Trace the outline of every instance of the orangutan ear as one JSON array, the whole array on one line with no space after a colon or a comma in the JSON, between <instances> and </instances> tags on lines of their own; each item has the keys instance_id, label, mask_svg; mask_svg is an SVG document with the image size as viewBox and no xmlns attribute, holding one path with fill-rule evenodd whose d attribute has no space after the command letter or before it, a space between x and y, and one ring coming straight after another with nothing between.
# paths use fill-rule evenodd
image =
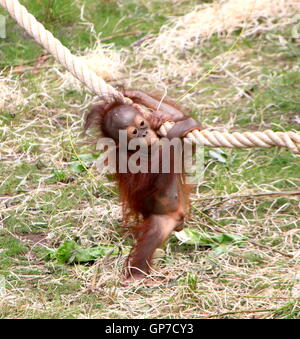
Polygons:
<instances>
[{"instance_id":1,"label":"orangutan ear","mask_svg":"<svg viewBox=\"0 0 300 339\"><path fill-rule=\"evenodd\" d=\"M103 104L99 104L92 106L92 107L85 117L84 132L86 132L86 130L92 127L100 127L105 105Z\"/></svg>"}]
</instances>

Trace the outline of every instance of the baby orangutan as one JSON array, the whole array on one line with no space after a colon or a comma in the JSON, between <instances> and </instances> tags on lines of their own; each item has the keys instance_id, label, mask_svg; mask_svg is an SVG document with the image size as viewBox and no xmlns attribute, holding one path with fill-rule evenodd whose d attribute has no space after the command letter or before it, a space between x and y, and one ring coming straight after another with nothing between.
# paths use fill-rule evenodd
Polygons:
<instances>
[{"instance_id":1,"label":"baby orangutan","mask_svg":"<svg viewBox=\"0 0 300 339\"><path fill-rule=\"evenodd\" d=\"M157 146L155 156L148 159L150 168L152 159L158 160L160 170L153 174L150 170L146 173L138 172L132 173L127 166L127 171L121 172L117 161L115 178L118 183L123 210L123 221L128 221L129 217L134 217L136 221L136 226L132 228L135 243L127 260L125 271L125 282L142 279L150 272L151 262L154 252L169 236L173 230L177 231L182 230L185 217L188 211L189 195L189 189L185 181L185 173L174 173L174 158L183 156L173 151L170 155L170 169L168 173L161 171L162 155L161 148ZM96 125L104 137L112 138L117 143L117 160L121 152L125 153L126 161L136 152L131 150L125 145L121 145L119 131L127 132L127 143L134 139L146 144L146 152L150 152L152 148L160 139L157 133L162 123L169 121L176 122L167 135L168 139L184 137L191 130L203 128L195 120L186 116L169 100L161 100L140 91L124 91L124 95L133 100L133 106L117 102L109 104L100 104L93 107L86 117L85 129ZM142 105L151 110L150 114L144 115L136 104Z\"/></svg>"}]
</instances>

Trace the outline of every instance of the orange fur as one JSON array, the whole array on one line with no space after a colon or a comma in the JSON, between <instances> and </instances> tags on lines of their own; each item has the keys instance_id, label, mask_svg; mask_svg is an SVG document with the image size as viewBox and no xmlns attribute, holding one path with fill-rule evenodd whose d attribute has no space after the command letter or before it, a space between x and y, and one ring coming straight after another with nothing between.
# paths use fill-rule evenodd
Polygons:
<instances>
[{"instance_id":1,"label":"orange fur","mask_svg":"<svg viewBox=\"0 0 300 339\"><path fill-rule=\"evenodd\" d=\"M178 230L182 229L185 216L188 210L189 198L189 186L185 184L184 174L178 174L174 173L174 154L173 151L170 157L171 161L171 169L170 173L116 173L115 178L119 188L120 194L120 198L123 208L123 219L126 223L132 216L136 221L136 226L131 229L135 239L135 244L128 258L126 268L125 275L127 280L142 278L150 272L151 262L153 254L156 248L162 244L173 230ZM106 119L110 111L124 105L118 101L110 104L100 104L93 107L86 118L85 129L95 125L104 137L111 137L115 133L114 126L108 125ZM167 120L172 120L172 114L174 114L174 121L182 120L185 116L170 100L164 100L164 104L162 107L165 111L154 111L151 116L144 117L147 121L154 132L157 132L162 123ZM158 104L159 100L142 92L137 91L125 92L135 103L143 103L146 107L148 102L151 109ZM160 167L162 162L162 157L160 149L158 154ZM134 153L131 151L127 151L126 157L128 158ZM117 149L117 159L119 159L120 146ZM120 109L119 113L121 121L123 112ZM149 157L149 167L151 167L151 157ZM117 170L119 165L117 161Z\"/></svg>"}]
</instances>

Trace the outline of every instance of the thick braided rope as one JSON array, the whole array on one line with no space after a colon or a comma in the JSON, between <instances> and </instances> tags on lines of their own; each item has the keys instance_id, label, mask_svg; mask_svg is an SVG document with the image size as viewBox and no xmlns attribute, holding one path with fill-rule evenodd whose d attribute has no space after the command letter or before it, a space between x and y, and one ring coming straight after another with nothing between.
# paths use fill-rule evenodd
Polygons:
<instances>
[{"instance_id":1,"label":"thick braided rope","mask_svg":"<svg viewBox=\"0 0 300 339\"><path fill-rule=\"evenodd\" d=\"M75 56L53 36L51 32L47 31L42 24L37 21L34 16L29 13L25 7L20 4L18 0L0 0L0 5L10 13L10 14L18 23L22 27L41 45L50 53L69 71L79 80L89 88L92 92L96 93L99 97L107 102L113 101L117 99L125 103L132 104L132 102L129 98L125 98L121 93L108 84L100 77L88 67L85 63ZM255 147L268 147L275 146L286 147L295 153L300 153L300 133L292 132L274 132L270 130L262 132L250 132L240 133L236 132L232 133L205 130L201 131L195 130L185 137L190 141L204 146L215 147L244 148ZM160 129L160 135L166 136L167 132L172 126L172 122L165 122Z\"/></svg>"},{"instance_id":2,"label":"thick braided rope","mask_svg":"<svg viewBox=\"0 0 300 339\"><path fill-rule=\"evenodd\" d=\"M45 29L43 25L37 21L33 15L29 13L25 7L20 4L18 0L0 0L0 3L18 23L22 27L26 30L27 33L31 36L50 53L54 56L56 60L64 66L68 70L79 80L85 84L90 90L98 95L106 101L111 101L117 98L120 100L125 101L123 95L105 82L105 81L89 68L85 63L75 56L52 35L52 33Z\"/></svg>"},{"instance_id":3,"label":"thick braided rope","mask_svg":"<svg viewBox=\"0 0 300 339\"><path fill-rule=\"evenodd\" d=\"M203 146L215 147L238 148L242 148L261 147L268 148L274 146L286 147L295 153L300 153L300 133L291 131L287 132L275 132L271 130L266 130L262 132L246 132L242 133L236 132L232 133L215 131L201 130L203 131L195 130L187 134L186 138L193 143L199 144ZM170 122L166 122L160 128L159 132L162 136L166 136L168 131L171 129L174 123Z\"/></svg>"}]
</instances>

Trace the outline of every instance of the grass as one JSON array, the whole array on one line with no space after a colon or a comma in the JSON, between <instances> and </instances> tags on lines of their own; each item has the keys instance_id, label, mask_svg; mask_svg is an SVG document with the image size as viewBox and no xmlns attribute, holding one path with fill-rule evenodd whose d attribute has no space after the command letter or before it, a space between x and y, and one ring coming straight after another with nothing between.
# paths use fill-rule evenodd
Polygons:
<instances>
[{"instance_id":1,"label":"grass","mask_svg":"<svg viewBox=\"0 0 300 339\"><path fill-rule=\"evenodd\" d=\"M299 195L284 192L299 192L300 157L282 149L225 150L225 164L206 152L206 168L204 180L192 196L192 212L186 226L207 235L232 234L247 237L241 246L231 245L219 256L209 247L183 244L173 235L167 243L161 256L156 259L154 276L157 281L153 286L120 287L120 276L131 242L120 225L121 213L115 186L92 166L95 148L82 137L82 116L93 99L87 89L65 84L61 69L50 57L37 66L37 61L42 51L11 19L7 19L7 39L0 39L0 89L0 122L0 275L5 276L7 293L0 301L0 318L262 318L300 318L299 289ZM161 55L149 55L146 46L136 50L131 45L144 36L156 34L169 17L188 13L196 1L181 1L180 6L171 1L111 1L85 1L84 16L80 17L83 1L50 1L24 0L24 4L68 47L80 54L94 46L99 32L112 49L126 60L127 70L118 82L128 87L152 90L168 88L169 93L175 100L196 84L191 95L185 96L181 104L206 125L240 131L271 129L281 131L300 130L299 71L300 56L298 50L299 39L294 33L294 25L287 23L256 34L241 37L233 51L227 53L238 33L228 37L214 35L206 41L167 60ZM113 245L120 250L117 255L107 255L92 264L67 265L45 260L45 248L57 249L65 241L75 241L86 249L100 245ZM220 60L219 66L198 84L198 78ZM81 168L77 155L81 155L85 166ZM279 192L276 197L265 192Z\"/></svg>"},{"instance_id":2,"label":"grass","mask_svg":"<svg viewBox=\"0 0 300 339\"><path fill-rule=\"evenodd\" d=\"M168 12L163 11L164 6L162 2L157 1L149 4L145 1L139 2L133 1L125 1L123 4L118 1L79 1L69 0L60 1L54 0L25 0L21 3L40 21L67 47L73 52L81 51L95 43L97 34L101 32L100 38L107 43L115 43L117 47L128 46L137 39L135 37L141 37L146 34L156 33L162 24L166 23ZM7 18L7 40L1 43L1 66L22 65L34 62L38 56L42 53L42 49L29 37L23 31L23 29L15 25L13 19ZM80 21L80 13L83 5L85 9L84 14L84 19ZM7 16L4 10L0 9L0 14ZM11 44L14 40L18 44Z\"/></svg>"}]
</instances>

